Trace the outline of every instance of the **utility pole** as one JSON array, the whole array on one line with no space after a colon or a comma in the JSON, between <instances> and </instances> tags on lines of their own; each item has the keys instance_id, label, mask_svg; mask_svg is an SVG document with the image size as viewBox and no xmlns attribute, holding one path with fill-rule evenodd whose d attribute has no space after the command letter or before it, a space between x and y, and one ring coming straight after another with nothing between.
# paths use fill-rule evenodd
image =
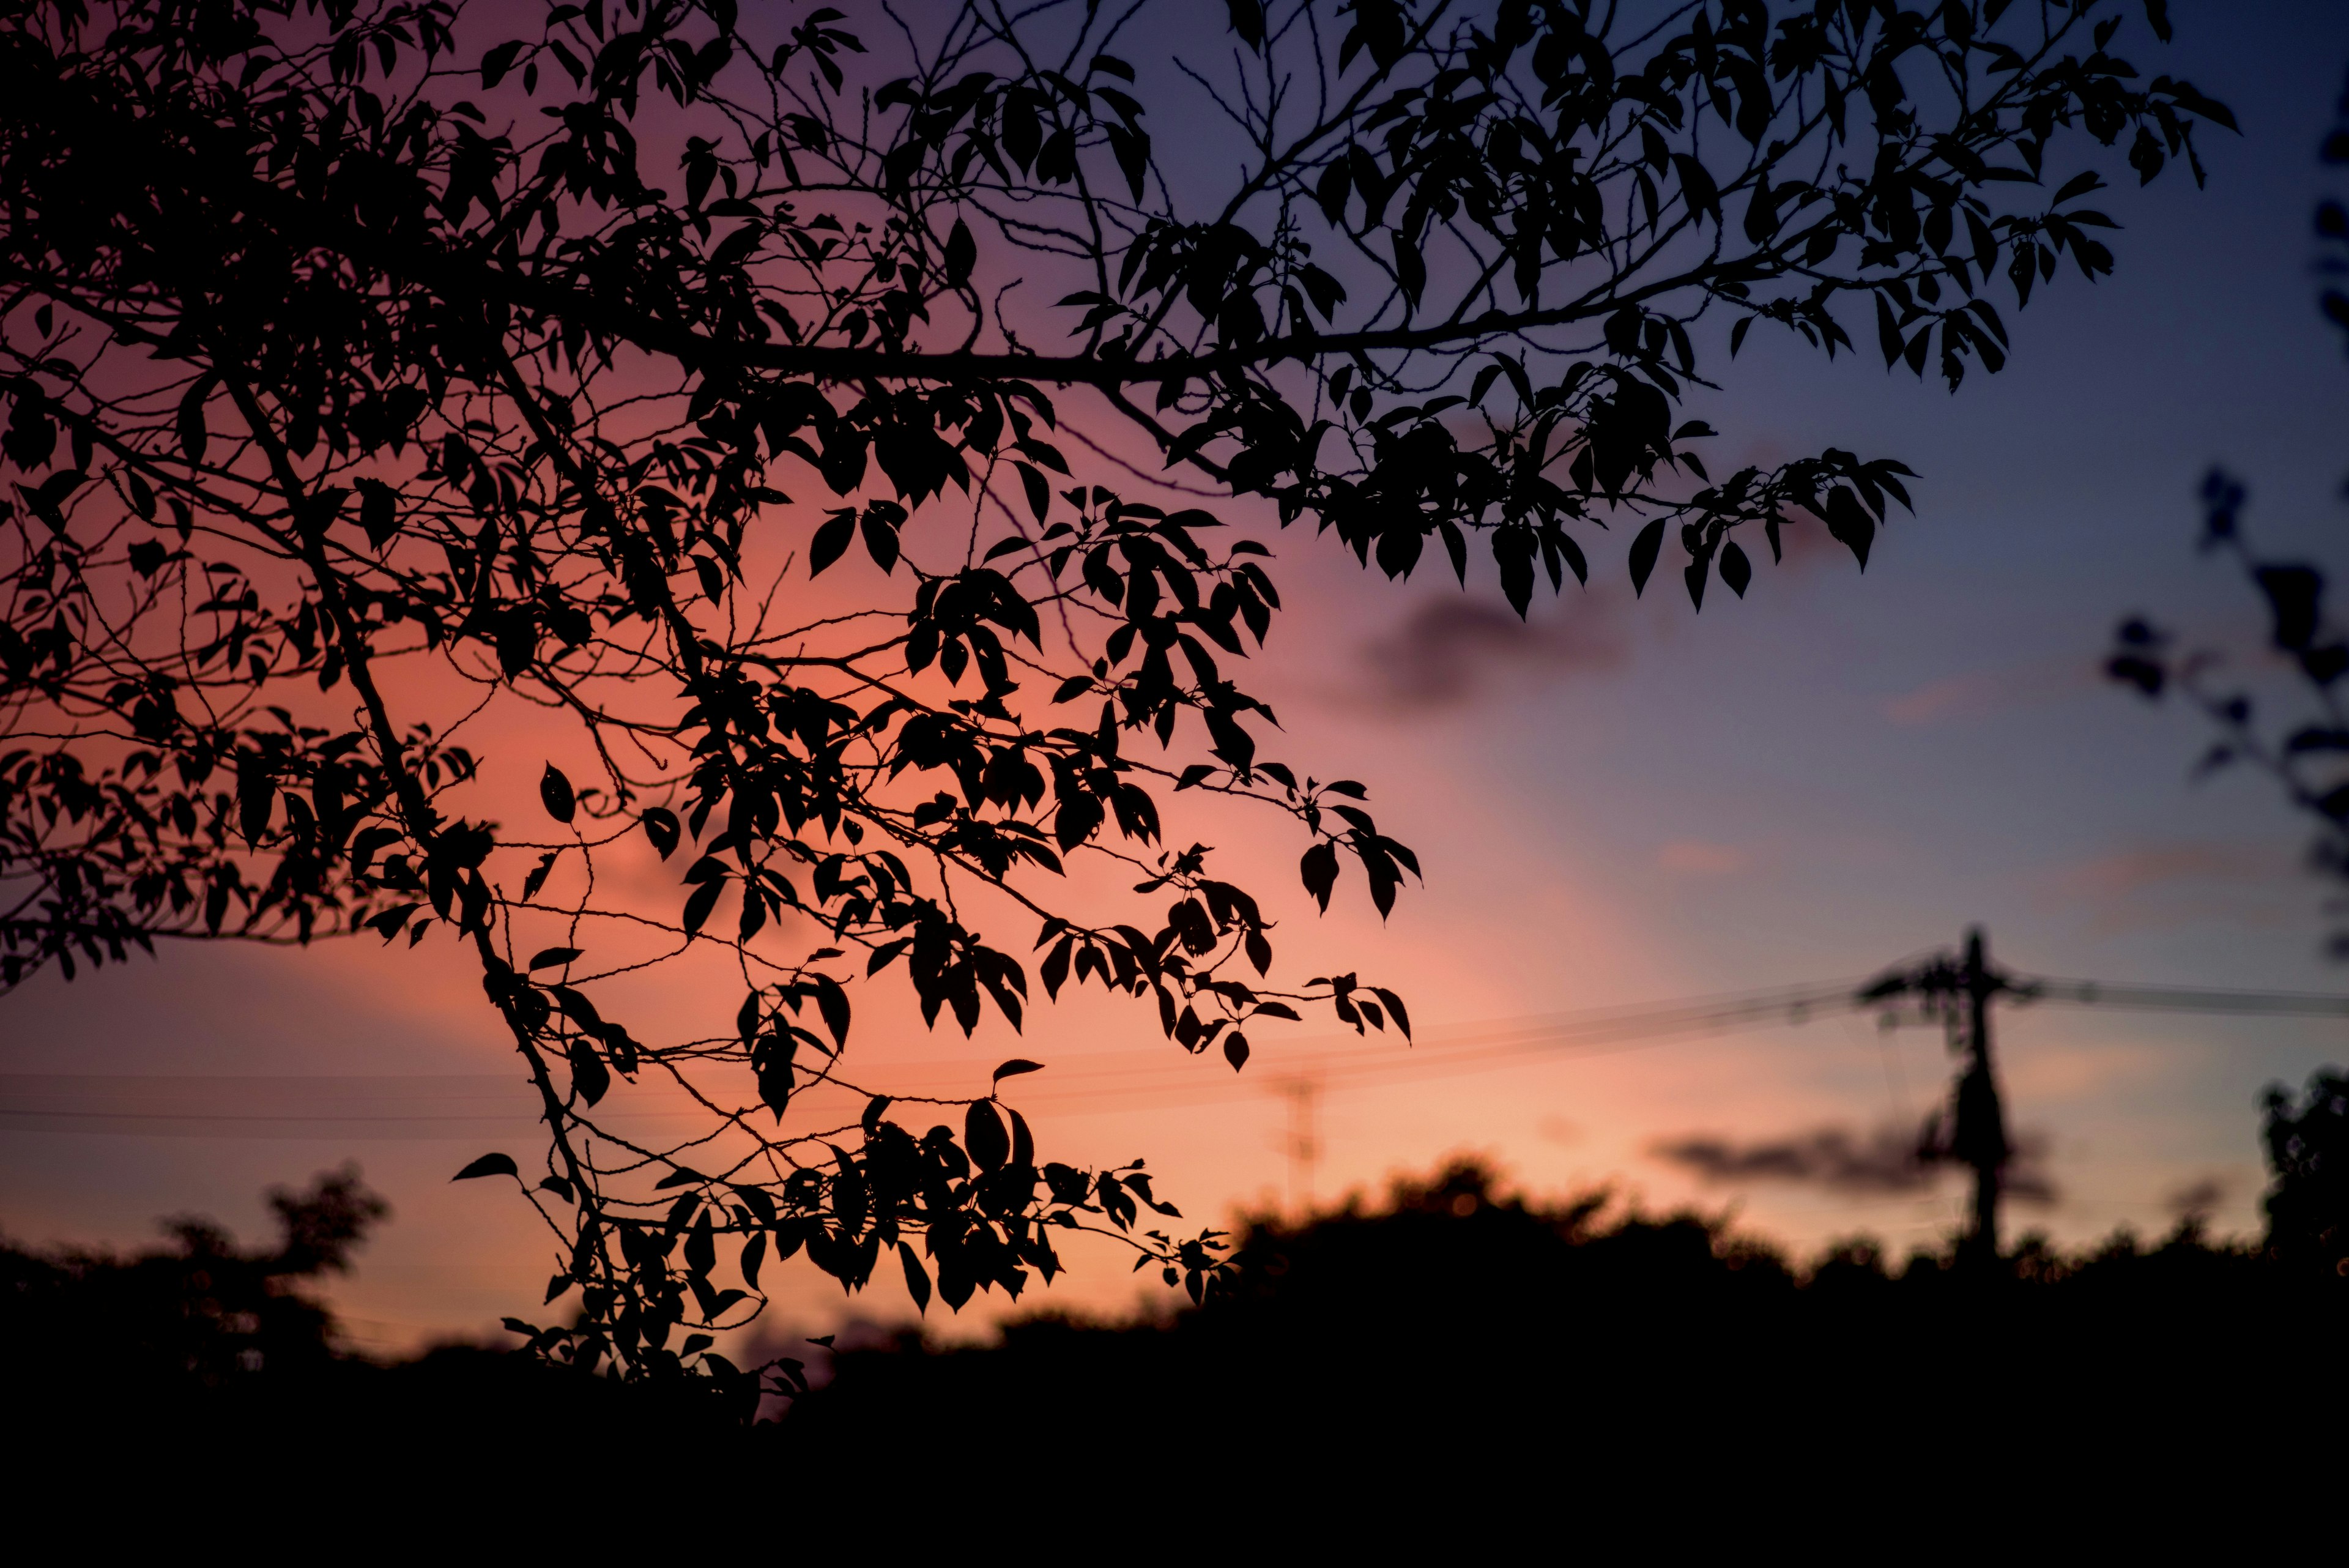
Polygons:
<instances>
[{"instance_id":1,"label":"utility pole","mask_svg":"<svg viewBox=\"0 0 2349 1568\"><path fill-rule=\"evenodd\" d=\"M1964 1065L1957 1083L1951 1153L1958 1160L1971 1167L1974 1176L1972 1226L1960 1259L1976 1268L1995 1264L1999 1256L1998 1204L2005 1167L2012 1154L1992 1063L1990 1000L2006 986L1987 966L1983 931L1978 927L1968 931L1961 973L1967 1012Z\"/></svg>"},{"instance_id":2,"label":"utility pole","mask_svg":"<svg viewBox=\"0 0 2349 1568\"><path fill-rule=\"evenodd\" d=\"M1888 1001L1902 996L1915 996L1929 1017L1940 1017L1945 1024L1951 1049L1963 1060L1954 1087L1945 1138L1927 1137L1926 1156L1950 1158L1972 1168L1974 1184L1970 1227L1959 1248L1959 1263L1971 1273L1994 1270L1999 1259L1998 1206L2004 1169L2012 1156L1993 1063L1991 1003L2002 992L2027 997L2033 989L1990 967L1985 935L1978 926L1970 929L1961 953L1940 955L1913 969L1889 972L1860 992L1862 1001Z\"/></svg>"},{"instance_id":3,"label":"utility pole","mask_svg":"<svg viewBox=\"0 0 2349 1568\"><path fill-rule=\"evenodd\" d=\"M1285 1147L1288 1161L1288 1208L1301 1219L1309 1213L1314 1199L1314 1175L1319 1151L1317 1110L1321 1082L1318 1074L1309 1073L1277 1081L1276 1089L1288 1100L1289 1111Z\"/></svg>"}]
</instances>

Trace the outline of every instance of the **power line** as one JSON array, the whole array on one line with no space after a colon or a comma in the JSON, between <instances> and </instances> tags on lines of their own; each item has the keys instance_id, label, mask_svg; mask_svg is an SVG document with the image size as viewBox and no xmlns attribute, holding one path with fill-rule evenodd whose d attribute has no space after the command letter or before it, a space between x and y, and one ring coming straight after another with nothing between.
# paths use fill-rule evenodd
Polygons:
<instances>
[{"instance_id":1,"label":"power line","mask_svg":"<svg viewBox=\"0 0 2349 1568\"><path fill-rule=\"evenodd\" d=\"M2044 1001L2138 1011L2175 1011L2240 1016L2349 1016L2349 997L2320 993L2196 988L2017 976L2016 1002Z\"/></svg>"},{"instance_id":2,"label":"power line","mask_svg":"<svg viewBox=\"0 0 2349 1568\"><path fill-rule=\"evenodd\" d=\"M1869 981L1842 980L1495 1021L1434 1032L1416 1047L1401 1048L1394 1035L1327 1036L1291 1041L1262 1054L1279 1075L1226 1074L1205 1058L1089 1065L1081 1059L1019 1085L1012 1101L1032 1114L1081 1114L1127 1109L1174 1109L1256 1097L1309 1073L1323 1091L1388 1086L1505 1068L1530 1059L1583 1055L1882 1011L1890 997L1869 994ZM304 1126L464 1127L533 1118L534 1106L506 1112L481 1108L485 1101L505 1102L518 1085L512 1074L425 1075L198 1075L0 1074L0 1124L70 1126L102 1122L253 1128L255 1136L285 1136L275 1129ZM2014 1002L2243 1016L2349 1017L2349 996L2292 992L2197 988L2013 974L2009 994ZM870 1072L891 1075L904 1093L954 1097L975 1093L982 1065L973 1057L871 1063ZM700 1113L647 1107L620 1115L672 1118ZM385 1101L423 1103L414 1111L385 1111Z\"/></svg>"}]
</instances>

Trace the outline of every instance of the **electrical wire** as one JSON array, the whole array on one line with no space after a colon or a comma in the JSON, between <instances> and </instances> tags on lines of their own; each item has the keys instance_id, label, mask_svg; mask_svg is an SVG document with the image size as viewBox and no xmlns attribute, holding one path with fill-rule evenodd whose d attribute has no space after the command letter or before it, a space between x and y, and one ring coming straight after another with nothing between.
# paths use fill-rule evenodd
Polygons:
<instances>
[{"instance_id":1,"label":"electrical wire","mask_svg":"<svg viewBox=\"0 0 2349 1568\"><path fill-rule=\"evenodd\" d=\"M1863 999L1864 980L1844 980L1495 1021L1428 1032L1419 1044L1405 1046L1392 1032L1267 1043L1257 1061L1273 1072L1229 1073L1216 1056L1102 1064L1072 1061L1045 1076L1012 1080L1002 1090L1006 1102L1035 1115L1080 1115L1118 1110L1185 1108L1249 1098L1306 1080L1319 1092L1396 1086L1505 1068L1535 1060L1607 1054L1655 1044L1885 1011L1880 1002ZM519 1103L512 1114L478 1107L514 1094L512 1075L198 1076L0 1074L0 1127L161 1131L173 1125L221 1129L208 1136L283 1137L300 1126L347 1129L370 1126L451 1128L533 1118ZM2018 1002L2244 1016L2349 1017L2349 995L2181 987L2013 975L2007 994ZM978 1064L968 1058L869 1064L904 1086L903 1094L950 1098L975 1094ZM620 1114L669 1119L699 1113L649 1106ZM381 1109L402 1099L431 1103L410 1112Z\"/></svg>"}]
</instances>

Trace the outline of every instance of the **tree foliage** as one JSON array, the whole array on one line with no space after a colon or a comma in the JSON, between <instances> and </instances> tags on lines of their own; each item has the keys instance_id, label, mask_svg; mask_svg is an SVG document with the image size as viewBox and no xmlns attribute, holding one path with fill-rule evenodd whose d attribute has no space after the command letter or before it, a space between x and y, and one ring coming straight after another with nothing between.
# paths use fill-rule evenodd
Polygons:
<instances>
[{"instance_id":1,"label":"tree foliage","mask_svg":"<svg viewBox=\"0 0 2349 1568\"><path fill-rule=\"evenodd\" d=\"M2269 776L2293 807L2318 826L2310 857L2313 867L2333 881L2349 883L2349 708L2344 705L2340 684L2349 673L2349 632L2327 608L2327 572L2310 560L2271 556L2254 545L2245 518L2251 493L2240 477L2214 466L2201 484L2202 524L2197 548L2239 569L2266 609L2269 649L2299 689L2300 713L2280 724L2261 712L2261 698L2215 647L2186 643L2171 629L2135 615L2121 621L2104 669L2108 678L2156 702L2174 691L2217 732L2194 767L2198 778L2233 767L2248 767ZM2349 209L2331 198L2321 202L2314 215L2320 277L2349 276ZM2349 165L2349 90L2337 106L2338 120L2321 143L2320 157L2329 166ZM2349 332L2349 296L2329 283L2319 291L2320 314L2335 327ZM2335 957L2349 957L2349 928L2335 928L2330 945Z\"/></svg>"},{"instance_id":2,"label":"tree foliage","mask_svg":"<svg viewBox=\"0 0 2349 1568\"><path fill-rule=\"evenodd\" d=\"M922 1303L1052 1274L1058 1230L1105 1229L1197 1293L1217 1266L1215 1239L1145 1231L1149 1173L1045 1162L1020 1116L990 1092L925 1131L845 1064L858 987L898 982L965 1031L1088 984L1133 999L1177 1046L1243 1065L1267 1025L1324 1006L1348 1025L1410 1032L1402 1001L1349 972L1302 980L1277 962L1271 892L1234 881L1175 814L1257 811L1294 826L1302 888L1323 909L1354 877L1383 915L1419 864L1371 815L1364 789L1279 759L1274 712L1238 680L1280 607L1265 538L1304 524L1386 575L1487 569L1520 615L1619 529L1636 588L1669 563L1698 607L1714 576L1742 597L1761 540L1822 526L1864 564L1910 471L1838 449L1712 476L1695 410L1756 331L1947 381L2006 362L2006 310L2113 266L2099 170L2150 181L2227 110L2124 56L2168 39L2166 8L2072 0L1445 4L1444 0L833 9L686 0L464 7L450 0L6 0L0 4L0 311L11 550L0 639L12 744L0 760L0 960L6 980L113 961L164 938L453 943L471 957L545 1112L545 1161L485 1156L464 1173L517 1178L553 1229L578 1327L531 1333L551 1355L738 1379L709 1338L759 1309L761 1270L800 1251L852 1288L896 1271ZM741 999L732 1029L686 1038L616 1016L619 976L715 952ZM634 1142L606 1114L654 1083L694 1101L707 1125L675 1144ZM502 754L478 739L514 718L573 733L559 760ZM484 767L537 775L535 821L492 820ZM871 1095L854 1123L822 1129L793 1112L812 1084ZM674 893L646 903L610 889L657 857Z\"/></svg>"},{"instance_id":3,"label":"tree foliage","mask_svg":"<svg viewBox=\"0 0 2349 1568\"><path fill-rule=\"evenodd\" d=\"M276 1248L240 1249L221 1227L206 1219L183 1217L165 1222L174 1245L125 1258L79 1249L46 1255L0 1242L0 1316L15 1343L26 1348L5 1375L12 1395L22 1397L33 1387L95 1389L156 1402L200 1389L219 1390L264 1376L282 1382L320 1371L336 1355L332 1316L301 1287L325 1274L348 1272L352 1253L389 1210L347 1167L316 1178L307 1191L273 1189L267 1196L282 1236Z\"/></svg>"}]
</instances>

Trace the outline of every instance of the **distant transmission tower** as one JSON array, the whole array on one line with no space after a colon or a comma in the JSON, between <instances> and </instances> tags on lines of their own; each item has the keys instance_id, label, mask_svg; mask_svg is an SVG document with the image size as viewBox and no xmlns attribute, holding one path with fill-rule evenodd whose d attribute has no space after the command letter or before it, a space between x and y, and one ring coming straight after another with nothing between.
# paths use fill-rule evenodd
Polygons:
<instances>
[{"instance_id":1,"label":"distant transmission tower","mask_svg":"<svg viewBox=\"0 0 2349 1568\"><path fill-rule=\"evenodd\" d=\"M1288 1208L1291 1213L1301 1217L1310 1212L1315 1195L1315 1172L1320 1150L1318 1125L1318 1105L1322 1086L1321 1075L1315 1072L1278 1080L1274 1088L1288 1101L1288 1118L1284 1147L1288 1161Z\"/></svg>"}]
</instances>

